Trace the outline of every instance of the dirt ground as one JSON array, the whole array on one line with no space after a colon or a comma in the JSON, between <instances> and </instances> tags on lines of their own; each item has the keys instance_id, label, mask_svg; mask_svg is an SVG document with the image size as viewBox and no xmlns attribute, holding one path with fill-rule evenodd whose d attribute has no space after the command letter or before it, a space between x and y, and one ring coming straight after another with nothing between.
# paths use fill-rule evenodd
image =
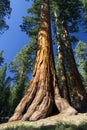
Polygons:
<instances>
[{"instance_id":1,"label":"dirt ground","mask_svg":"<svg viewBox=\"0 0 87 130\"><path fill-rule=\"evenodd\" d=\"M0 125L0 130L2 130L2 128L5 128L10 126L21 125L26 125L33 126L37 128L43 126L55 125L61 123L65 123L65 122L69 124L69 123L72 124L79 125L81 123L85 122L86 124L87 120L87 113L82 114L80 113L77 115L68 116L61 114L60 114L53 116L43 119L36 121L31 122L29 121L24 121L26 122L21 121L9 122L1 124Z\"/></svg>"}]
</instances>

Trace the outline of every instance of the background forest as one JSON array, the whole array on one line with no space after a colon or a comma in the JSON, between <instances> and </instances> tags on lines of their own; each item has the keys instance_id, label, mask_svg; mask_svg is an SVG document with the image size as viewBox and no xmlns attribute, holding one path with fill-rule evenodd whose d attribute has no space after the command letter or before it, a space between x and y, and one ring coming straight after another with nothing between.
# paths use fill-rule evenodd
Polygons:
<instances>
[{"instance_id":1,"label":"background forest","mask_svg":"<svg viewBox=\"0 0 87 130\"><path fill-rule=\"evenodd\" d=\"M59 1L61 0L56 0L52 1L52 0L50 2L50 11L52 35L52 42L54 54L55 63L57 78L59 86L60 92L63 98L67 99L71 105L75 107L78 111L79 110L75 103L75 96L73 87L71 87L78 83L76 81L81 79L82 83L84 87L84 91L81 87L81 91L83 91L83 93L87 92L87 42L86 44L87 39L84 39L84 41L81 41L80 37L82 37L81 35L77 37L82 30L84 36L87 32L87 0L65 0ZM37 48L38 34L39 27L40 23L40 6L41 0L33 0L32 4L30 5L32 6L25 10L27 10L27 16L23 16L23 21L22 25L20 22L20 27L21 31L25 32L29 39L29 40L28 44L23 47L16 55L9 65L5 62L3 54L4 54L4 50L0 50L0 122L6 121L13 113L16 107L17 106L24 95L29 86L34 66ZM13 9L10 4L10 0L0 0L0 34L2 38L3 33L8 30L10 25L7 25L6 21L7 17L11 19L11 13ZM7 71L7 67L12 74L8 76ZM78 67L78 75L76 72ZM27 0L28 4L30 1ZM73 79L70 78L72 75ZM74 61L70 60L69 59L74 59L72 60Z\"/></svg>"}]
</instances>

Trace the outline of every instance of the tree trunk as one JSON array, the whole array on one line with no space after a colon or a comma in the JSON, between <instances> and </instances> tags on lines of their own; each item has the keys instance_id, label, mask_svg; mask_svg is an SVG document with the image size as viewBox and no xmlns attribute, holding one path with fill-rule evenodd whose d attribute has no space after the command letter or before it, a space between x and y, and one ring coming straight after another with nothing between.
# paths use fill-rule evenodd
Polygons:
<instances>
[{"instance_id":1,"label":"tree trunk","mask_svg":"<svg viewBox=\"0 0 87 130\"><path fill-rule=\"evenodd\" d=\"M60 88L62 97L64 98L69 102L70 102L69 91L67 79L65 66L64 63L65 65L64 60L64 55L63 42L61 36L62 31L62 27L61 23L58 23L61 21L58 21L57 14L56 10L54 13L56 28L57 41L58 49L58 60L59 64L60 78L60 85L61 87Z\"/></svg>"},{"instance_id":2,"label":"tree trunk","mask_svg":"<svg viewBox=\"0 0 87 130\"><path fill-rule=\"evenodd\" d=\"M60 97L58 88L57 83L55 71L54 64L53 56L52 51L51 34L50 23L49 4L49 0L43 0L43 3L41 7L41 20L40 29L38 35L38 48L37 52L35 65L33 73L32 81L31 81L29 89L28 89L26 94L20 102L16 109L15 110L14 114L10 119L9 121L22 120L36 120L47 117L48 116L52 113L54 104L56 104L57 107L60 112L67 114L74 114L78 112L68 104L68 102Z\"/></svg>"},{"instance_id":3,"label":"tree trunk","mask_svg":"<svg viewBox=\"0 0 87 130\"><path fill-rule=\"evenodd\" d=\"M64 31L63 33L64 43L66 47L67 59L68 66L69 68L70 80L73 98L73 106L79 110L80 111L87 111L87 97L86 92L82 83L82 81L78 70L77 67L73 53L70 41L70 37L68 31L67 26L65 22L63 22L63 31Z\"/></svg>"}]
</instances>

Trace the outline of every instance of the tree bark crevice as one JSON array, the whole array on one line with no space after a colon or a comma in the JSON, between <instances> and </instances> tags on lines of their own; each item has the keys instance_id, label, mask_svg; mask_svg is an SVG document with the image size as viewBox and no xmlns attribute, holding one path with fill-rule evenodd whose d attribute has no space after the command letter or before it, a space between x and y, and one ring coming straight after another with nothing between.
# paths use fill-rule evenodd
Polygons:
<instances>
[{"instance_id":1,"label":"tree bark crevice","mask_svg":"<svg viewBox=\"0 0 87 130\"><path fill-rule=\"evenodd\" d=\"M63 105L65 101L60 96L57 83L56 74L54 63L52 47L51 31L50 24L50 19L49 4L49 0L43 1L43 3L41 7L41 20L40 29L38 33L38 47L37 52L35 65L33 73L34 77L33 75L30 85L30 86L27 92L23 98L20 102L15 110L14 114L10 119L9 121L22 120L36 120L47 117L48 116L52 114L53 109L53 105L55 104L60 112L63 112L63 110L66 114L66 107L68 104L68 109L70 108L71 111L71 107L74 111L73 114L77 113L76 112L76 110L69 105L68 102ZM26 107L27 103L28 105L27 110ZM43 53L44 51L44 55ZM60 102L60 106L59 104Z\"/></svg>"},{"instance_id":2,"label":"tree bark crevice","mask_svg":"<svg viewBox=\"0 0 87 130\"><path fill-rule=\"evenodd\" d=\"M69 76L72 92L73 98L73 102L72 104L78 111L83 112L87 111L87 96L84 86L83 86L81 78L78 70L77 67L73 53L72 48L70 41L70 38L67 26L64 20L63 25L63 29L64 33L63 34L64 42L66 49L67 61L69 69Z\"/></svg>"}]
</instances>

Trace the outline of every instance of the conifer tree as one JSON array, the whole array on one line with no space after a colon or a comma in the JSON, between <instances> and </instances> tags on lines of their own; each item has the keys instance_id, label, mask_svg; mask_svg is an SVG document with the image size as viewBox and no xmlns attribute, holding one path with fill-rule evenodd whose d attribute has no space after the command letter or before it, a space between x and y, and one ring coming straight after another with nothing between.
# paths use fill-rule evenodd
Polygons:
<instances>
[{"instance_id":1,"label":"conifer tree","mask_svg":"<svg viewBox=\"0 0 87 130\"><path fill-rule=\"evenodd\" d=\"M83 0L83 4L85 17L85 21L87 24L87 0Z\"/></svg>"},{"instance_id":2,"label":"conifer tree","mask_svg":"<svg viewBox=\"0 0 87 130\"><path fill-rule=\"evenodd\" d=\"M8 115L9 103L10 90L9 90L11 78L10 77L6 77L6 75L7 65L5 64L3 64L4 63L4 59L2 55L3 53L2 52L4 51L1 51L0 54L0 65L2 62L2 67L1 65L0 68L0 117L2 117L6 116L7 113Z\"/></svg>"},{"instance_id":3,"label":"conifer tree","mask_svg":"<svg viewBox=\"0 0 87 130\"><path fill-rule=\"evenodd\" d=\"M57 7L57 20L58 20L60 24L55 24L57 25L56 28L59 28L60 25L61 27L62 32L62 36L60 36L64 39L60 39L65 45L61 47L62 56L65 56L64 55L63 49L66 50L67 58L67 64L69 69L70 81L71 88L72 90L73 100L72 104L78 109L84 106L83 105L83 104L87 105L84 103L86 100L86 94L83 86L82 83L79 72L78 71L75 61L73 51L71 45L71 39L69 33L69 32L73 32L78 31L78 24L80 17L80 10L81 2L79 0L69 1L58 1L54 0L56 1L50 1L52 2L52 6ZM37 1L34 1L33 7L27 11L30 13L34 13L33 18L32 16L28 17L24 17L24 22L22 27L22 31L23 30L27 32L28 35L32 37L30 42L34 43L32 39L36 39L37 42L37 35L35 38L35 34L37 34L38 29L38 27L40 19L39 14L40 16L40 0ZM63 82L61 82L61 85L66 86L69 86L69 84L67 85L67 79L66 75L64 71L66 69L64 63L63 57L62 58L63 67L61 68L64 70L60 72L64 72L60 74L64 76L61 77L62 80L62 77L65 77ZM68 93L68 91L67 87L64 87L67 89L62 89L62 93L63 97L66 97L67 97ZM80 82L75 83L74 80L78 77ZM66 96L63 94L64 91L67 93ZM52 7L54 10L55 12L55 8ZM81 100L83 101L79 102L79 100ZM36 7L38 7L37 9L36 11ZM83 97L83 100L82 99L81 97ZM73 76L72 74L73 71ZM59 40L57 41L59 42ZM75 74L74 72L75 70ZM79 90L79 94L78 92ZM81 104L79 104L80 102ZM76 12L78 13L75 13Z\"/></svg>"},{"instance_id":4,"label":"conifer tree","mask_svg":"<svg viewBox=\"0 0 87 130\"><path fill-rule=\"evenodd\" d=\"M61 24L63 41L65 46L67 60L67 64L69 69L69 73L71 88L72 89L73 101L72 103L74 107L75 107L79 110L81 111L82 109L86 109L87 104L86 103L87 98L86 97L86 93L80 77L80 75L77 68L73 52L71 44L71 40L70 37L69 32L73 32L78 31L78 23L81 15L80 14L80 9L79 11L81 4L79 0L75 1L63 1L62 3L59 1L56 2L58 7L58 12L57 17ZM76 12L78 13L75 13Z\"/></svg>"},{"instance_id":5,"label":"conifer tree","mask_svg":"<svg viewBox=\"0 0 87 130\"><path fill-rule=\"evenodd\" d=\"M3 51L0 51L0 67L4 61L4 59L2 55L3 55Z\"/></svg>"},{"instance_id":6,"label":"conifer tree","mask_svg":"<svg viewBox=\"0 0 87 130\"><path fill-rule=\"evenodd\" d=\"M76 47L75 52L76 52L77 64L79 68L80 74L82 75L83 79L83 83L85 87L86 91L87 89L87 43L85 43L81 41L79 41Z\"/></svg>"},{"instance_id":7,"label":"conifer tree","mask_svg":"<svg viewBox=\"0 0 87 130\"><path fill-rule=\"evenodd\" d=\"M73 53L71 45L70 38L69 34L68 29L65 22L63 23L64 35L64 40L65 38L64 42L66 47L67 58L68 68L69 66L70 81L72 88L73 102L74 107L75 107L79 110L81 111L81 109L86 109L86 106L83 105L86 105L86 99L87 101L86 94L83 84L82 83L82 82L79 72L77 68L77 67Z\"/></svg>"},{"instance_id":8,"label":"conifer tree","mask_svg":"<svg viewBox=\"0 0 87 130\"><path fill-rule=\"evenodd\" d=\"M9 27L6 23L6 17L8 17L8 19L11 13L10 1L8 0L0 0L0 34L2 34L5 30L9 28Z\"/></svg>"},{"instance_id":9,"label":"conifer tree","mask_svg":"<svg viewBox=\"0 0 87 130\"><path fill-rule=\"evenodd\" d=\"M56 35L57 38L56 43L57 41L58 51L58 55L59 69L60 73L59 71L60 75L60 78L59 76L60 80L60 86L61 94L63 98L67 99L68 102L70 102L70 98L68 84L66 73L65 62L64 58L65 60L64 55L65 57L64 51L64 47L62 38L62 34L60 33L62 33L62 29L61 24L57 17L57 12L56 8L54 12L54 16L56 27L56 33L57 37Z\"/></svg>"},{"instance_id":10,"label":"conifer tree","mask_svg":"<svg viewBox=\"0 0 87 130\"><path fill-rule=\"evenodd\" d=\"M20 120L35 120L39 119L44 118L52 114L53 108L53 106L56 106L60 112L64 113L69 115L77 113L77 111L69 105L67 101L62 98L61 97L59 93L55 70L54 63L52 48L51 30L50 25L50 17L49 0L43 0L41 7L40 24L40 26L38 34L38 46L36 58L33 74L33 76L28 90L27 91L27 92L20 102L16 109L15 110L14 114L10 119L9 121Z\"/></svg>"}]
</instances>

